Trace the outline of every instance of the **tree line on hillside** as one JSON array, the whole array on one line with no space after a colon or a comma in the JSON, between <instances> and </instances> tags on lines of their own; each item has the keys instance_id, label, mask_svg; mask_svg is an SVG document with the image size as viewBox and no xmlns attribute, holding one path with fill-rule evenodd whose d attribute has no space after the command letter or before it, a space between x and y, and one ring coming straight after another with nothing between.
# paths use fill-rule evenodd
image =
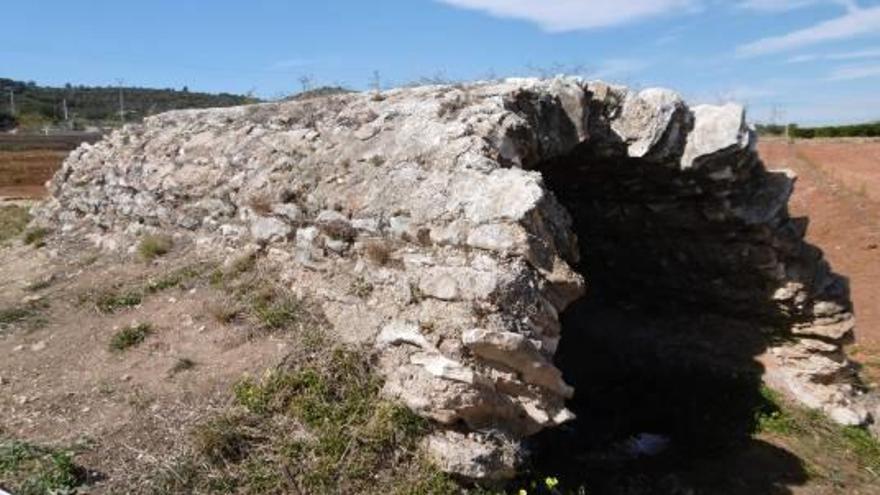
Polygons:
<instances>
[{"instance_id":1,"label":"tree line on hillside","mask_svg":"<svg viewBox=\"0 0 880 495\"><path fill-rule=\"evenodd\" d=\"M764 125L757 125L757 130L760 135L774 136L786 136L786 127L788 127L788 136L794 138L810 139L815 138L852 137L880 137L880 122L874 122L871 123L836 126L806 127L800 127L795 124L791 124L787 126L774 124Z\"/></svg>"},{"instance_id":2,"label":"tree line on hillside","mask_svg":"<svg viewBox=\"0 0 880 495\"><path fill-rule=\"evenodd\" d=\"M63 87L52 87L40 86L33 82L24 82L0 77L0 131L18 127L37 128L65 123L71 128L81 128L85 126L97 126L116 125L123 120L120 110L120 90L122 95L125 122L138 122L146 116L174 109L219 107L240 105L259 101L253 97L226 93L215 94L191 92L185 86L182 90L132 87L94 87L68 84Z\"/></svg>"}]
</instances>

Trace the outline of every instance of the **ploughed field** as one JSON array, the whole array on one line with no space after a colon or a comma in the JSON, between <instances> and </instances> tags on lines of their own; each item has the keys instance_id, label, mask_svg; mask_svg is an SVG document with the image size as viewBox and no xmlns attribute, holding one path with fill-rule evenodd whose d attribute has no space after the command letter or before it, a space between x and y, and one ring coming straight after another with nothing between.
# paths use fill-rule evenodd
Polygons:
<instances>
[{"instance_id":1,"label":"ploughed field","mask_svg":"<svg viewBox=\"0 0 880 495\"><path fill-rule=\"evenodd\" d=\"M93 142L99 137L97 134L72 134L47 136L35 135L8 135L0 134L0 200L9 199L35 199L46 195L45 182L51 178L69 152L84 141Z\"/></svg>"},{"instance_id":2,"label":"ploughed field","mask_svg":"<svg viewBox=\"0 0 880 495\"><path fill-rule=\"evenodd\" d=\"M863 366L863 372L868 380L875 383L880 382L880 139L845 139L799 140L792 144L784 140L764 139L760 145L761 156L770 168L787 168L796 171L798 178L790 206L793 216L807 216L811 219L806 240L824 249L828 260L837 272L849 277L857 321L856 341L850 355Z\"/></svg>"}]
</instances>

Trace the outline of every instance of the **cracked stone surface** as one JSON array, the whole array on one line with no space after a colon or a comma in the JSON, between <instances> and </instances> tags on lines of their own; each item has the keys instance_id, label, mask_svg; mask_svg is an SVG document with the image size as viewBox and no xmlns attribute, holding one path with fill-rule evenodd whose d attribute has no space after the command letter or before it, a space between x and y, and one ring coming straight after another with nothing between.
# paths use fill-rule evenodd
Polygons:
<instances>
[{"instance_id":1,"label":"cracked stone surface","mask_svg":"<svg viewBox=\"0 0 880 495\"><path fill-rule=\"evenodd\" d=\"M746 316L775 318L792 336L772 351L780 370L775 384L809 406L847 424L870 421L847 381L849 365L840 347L855 328L847 288L822 259L821 251L803 242L805 225L789 217L786 206L795 179L792 174L765 170L741 106L689 106L674 91L649 89L638 91L574 78L518 79L461 86L422 87L224 109L174 111L128 126L93 145L83 145L69 156L51 184L51 199L35 210L36 222L61 227L64 236L84 236L107 250L127 248L139 234L164 231L193 239L199 248L257 245L284 268L283 278L321 305L340 341L367 343L376 349L386 394L440 425L425 445L444 469L477 479L500 479L514 475L519 439L572 418L564 402L574 393L552 361L560 342L559 314L587 292L590 273L579 274L581 246L596 246L597 255L614 261L614 239L575 229L570 205L593 200L575 186L592 180L587 190L599 199L589 204L604 209L603 220L629 236L626 252L642 252L656 267L641 272L637 263L619 275L618 287L719 307ZM544 175L570 165L571 190L551 192ZM350 288L358 279L374 288L366 298L352 295ZM649 235L665 225L677 225L680 238ZM564 205L560 198L581 195Z\"/></svg>"}]
</instances>

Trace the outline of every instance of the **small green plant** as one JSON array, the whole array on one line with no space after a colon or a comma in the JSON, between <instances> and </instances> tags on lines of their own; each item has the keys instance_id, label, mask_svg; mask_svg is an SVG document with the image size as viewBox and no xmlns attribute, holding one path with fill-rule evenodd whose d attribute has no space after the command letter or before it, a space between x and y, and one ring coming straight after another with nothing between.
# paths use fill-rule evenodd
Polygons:
<instances>
[{"instance_id":1,"label":"small green plant","mask_svg":"<svg viewBox=\"0 0 880 495\"><path fill-rule=\"evenodd\" d=\"M37 292L45 289L51 286L54 281L54 277L45 277L41 279L33 281L25 287L25 290L29 292Z\"/></svg>"},{"instance_id":2,"label":"small green plant","mask_svg":"<svg viewBox=\"0 0 880 495\"><path fill-rule=\"evenodd\" d=\"M846 444L848 449L855 454L862 464L872 469L875 474L880 476L880 441L873 437L870 432L861 428L849 426L842 428L842 438Z\"/></svg>"},{"instance_id":3,"label":"small green plant","mask_svg":"<svg viewBox=\"0 0 880 495\"><path fill-rule=\"evenodd\" d=\"M142 238L138 247L138 252L145 261L149 261L169 253L173 246L173 240L170 236L164 235L147 235Z\"/></svg>"},{"instance_id":4,"label":"small green plant","mask_svg":"<svg viewBox=\"0 0 880 495\"><path fill-rule=\"evenodd\" d=\"M236 258L225 268L217 268L212 271L210 277L210 284L216 287L220 287L227 283L235 280L245 274L252 271L256 266L257 258L255 253L249 253Z\"/></svg>"},{"instance_id":5,"label":"small green plant","mask_svg":"<svg viewBox=\"0 0 880 495\"><path fill-rule=\"evenodd\" d=\"M28 307L14 307L12 308L4 309L0 310L0 324L10 324L17 323L26 319L33 313Z\"/></svg>"},{"instance_id":6,"label":"small green plant","mask_svg":"<svg viewBox=\"0 0 880 495\"><path fill-rule=\"evenodd\" d=\"M757 431L785 435L791 434L797 430L798 426L795 420L789 413L785 411L781 405L781 400L775 392L770 389L765 385L762 385L760 391L763 403L759 405L755 415Z\"/></svg>"},{"instance_id":7,"label":"small green plant","mask_svg":"<svg viewBox=\"0 0 880 495\"><path fill-rule=\"evenodd\" d=\"M73 493L84 481L83 470L73 462L73 454L70 452L42 447L19 441L0 439L0 477L3 481L4 487L22 495L44 495L66 493Z\"/></svg>"},{"instance_id":8,"label":"small green plant","mask_svg":"<svg viewBox=\"0 0 880 495\"><path fill-rule=\"evenodd\" d=\"M43 311L48 308L48 304L44 301L37 301L25 304L8 308L0 309L0 329L5 326L16 324L20 324L25 325L31 328L36 328L44 324Z\"/></svg>"},{"instance_id":9,"label":"small green plant","mask_svg":"<svg viewBox=\"0 0 880 495\"><path fill-rule=\"evenodd\" d=\"M111 351L121 352L139 345L144 342L149 335L153 332L152 326L148 323L140 323L140 324L129 326L122 329L115 333L111 339L110 346Z\"/></svg>"},{"instance_id":10,"label":"small green plant","mask_svg":"<svg viewBox=\"0 0 880 495\"><path fill-rule=\"evenodd\" d=\"M187 266L170 271L159 277L154 279L148 280L144 287L145 293L154 293L174 288L179 287L200 277L209 269L210 265L201 263Z\"/></svg>"},{"instance_id":11,"label":"small green plant","mask_svg":"<svg viewBox=\"0 0 880 495\"><path fill-rule=\"evenodd\" d=\"M802 450L809 456L811 452L822 452L823 456L833 455L838 458L850 458L877 477L880 472L880 444L867 430L856 427L843 427L835 424L819 411L805 409L788 403L769 389L762 387L761 392L765 400L756 413L757 433L784 436L787 440L787 446L797 453Z\"/></svg>"},{"instance_id":12,"label":"small green plant","mask_svg":"<svg viewBox=\"0 0 880 495\"><path fill-rule=\"evenodd\" d=\"M140 291L132 290L125 290L123 291L107 291L99 293L95 301L95 306L100 313L107 314L114 313L120 310L133 307L140 305L143 299L143 295Z\"/></svg>"},{"instance_id":13,"label":"small green plant","mask_svg":"<svg viewBox=\"0 0 880 495\"><path fill-rule=\"evenodd\" d=\"M45 245L45 239L50 231L45 228L35 228L25 231L23 239L24 244L29 245L36 247L41 247Z\"/></svg>"},{"instance_id":14,"label":"small green plant","mask_svg":"<svg viewBox=\"0 0 880 495\"><path fill-rule=\"evenodd\" d=\"M249 308L250 312L261 326L266 329L275 331L291 328L297 321L300 314L303 310L301 301L291 294L275 288L264 288L251 296Z\"/></svg>"},{"instance_id":15,"label":"small green plant","mask_svg":"<svg viewBox=\"0 0 880 495\"><path fill-rule=\"evenodd\" d=\"M373 284L367 281L363 276L359 276L353 280L350 286L350 293L362 299L369 297L372 293L374 289Z\"/></svg>"}]
</instances>

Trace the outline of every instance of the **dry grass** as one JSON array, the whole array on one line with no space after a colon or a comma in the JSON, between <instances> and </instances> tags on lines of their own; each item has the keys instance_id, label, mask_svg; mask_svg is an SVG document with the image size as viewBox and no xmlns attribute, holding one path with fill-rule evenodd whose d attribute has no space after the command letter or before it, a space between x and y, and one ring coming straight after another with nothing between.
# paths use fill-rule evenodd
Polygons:
<instances>
[{"instance_id":1,"label":"dry grass","mask_svg":"<svg viewBox=\"0 0 880 495\"><path fill-rule=\"evenodd\" d=\"M175 363L169 371L169 376L174 376L180 373L194 369L198 364L190 358L178 358Z\"/></svg>"},{"instance_id":2,"label":"dry grass","mask_svg":"<svg viewBox=\"0 0 880 495\"><path fill-rule=\"evenodd\" d=\"M320 229L324 234L333 239L342 240L347 242L351 242L357 237L357 232L348 222L340 220L333 220L335 221L325 222L318 225Z\"/></svg>"},{"instance_id":3,"label":"dry grass","mask_svg":"<svg viewBox=\"0 0 880 495\"><path fill-rule=\"evenodd\" d=\"M145 261L151 261L156 258L164 255L170 252L174 245L173 240L170 236L158 234L145 235L141 240L138 247L138 252Z\"/></svg>"},{"instance_id":4,"label":"dry grass","mask_svg":"<svg viewBox=\"0 0 880 495\"><path fill-rule=\"evenodd\" d=\"M374 264L380 266L387 266L391 258L391 248L385 243L377 240L368 242L364 247L364 251L367 258L369 260Z\"/></svg>"},{"instance_id":5,"label":"dry grass","mask_svg":"<svg viewBox=\"0 0 880 495\"><path fill-rule=\"evenodd\" d=\"M236 406L199 425L192 433L193 451L189 458L181 459L173 475L156 480L156 492L168 493L191 492L274 494L291 493L310 494L337 493L392 494L445 494L462 492L457 485L428 464L418 453L418 441L429 429L428 423L405 408L385 401L378 395L382 383L371 370L367 353L362 350L328 349L315 346L311 355L301 364L268 372L260 379L245 377L234 388Z\"/></svg>"},{"instance_id":6,"label":"dry grass","mask_svg":"<svg viewBox=\"0 0 880 495\"><path fill-rule=\"evenodd\" d=\"M207 310L211 317L216 321L223 324L228 324L233 322L242 313L242 308L235 299L227 297L215 302L209 304Z\"/></svg>"},{"instance_id":7,"label":"dry grass","mask_svg":"<svg viewBox=\"0 0 880 495\"><path fill-rule=\"evenodd\" d=\"M263 216L269 216L272 212L272 202L267 194L260 194L249 198L248 205L256 214Z\"/></svg>"},{"instance_id":8,"label":"dry grass","mask_svg":"<svg viewBox=\"0 0 880 495\"><path fill-rule=\"evenodd\" d=\"M26 207L15 205L8 206L0 206L0 246L21 234L25 229L30 220L30 216Z\"/></svg>"}]
</instances>

